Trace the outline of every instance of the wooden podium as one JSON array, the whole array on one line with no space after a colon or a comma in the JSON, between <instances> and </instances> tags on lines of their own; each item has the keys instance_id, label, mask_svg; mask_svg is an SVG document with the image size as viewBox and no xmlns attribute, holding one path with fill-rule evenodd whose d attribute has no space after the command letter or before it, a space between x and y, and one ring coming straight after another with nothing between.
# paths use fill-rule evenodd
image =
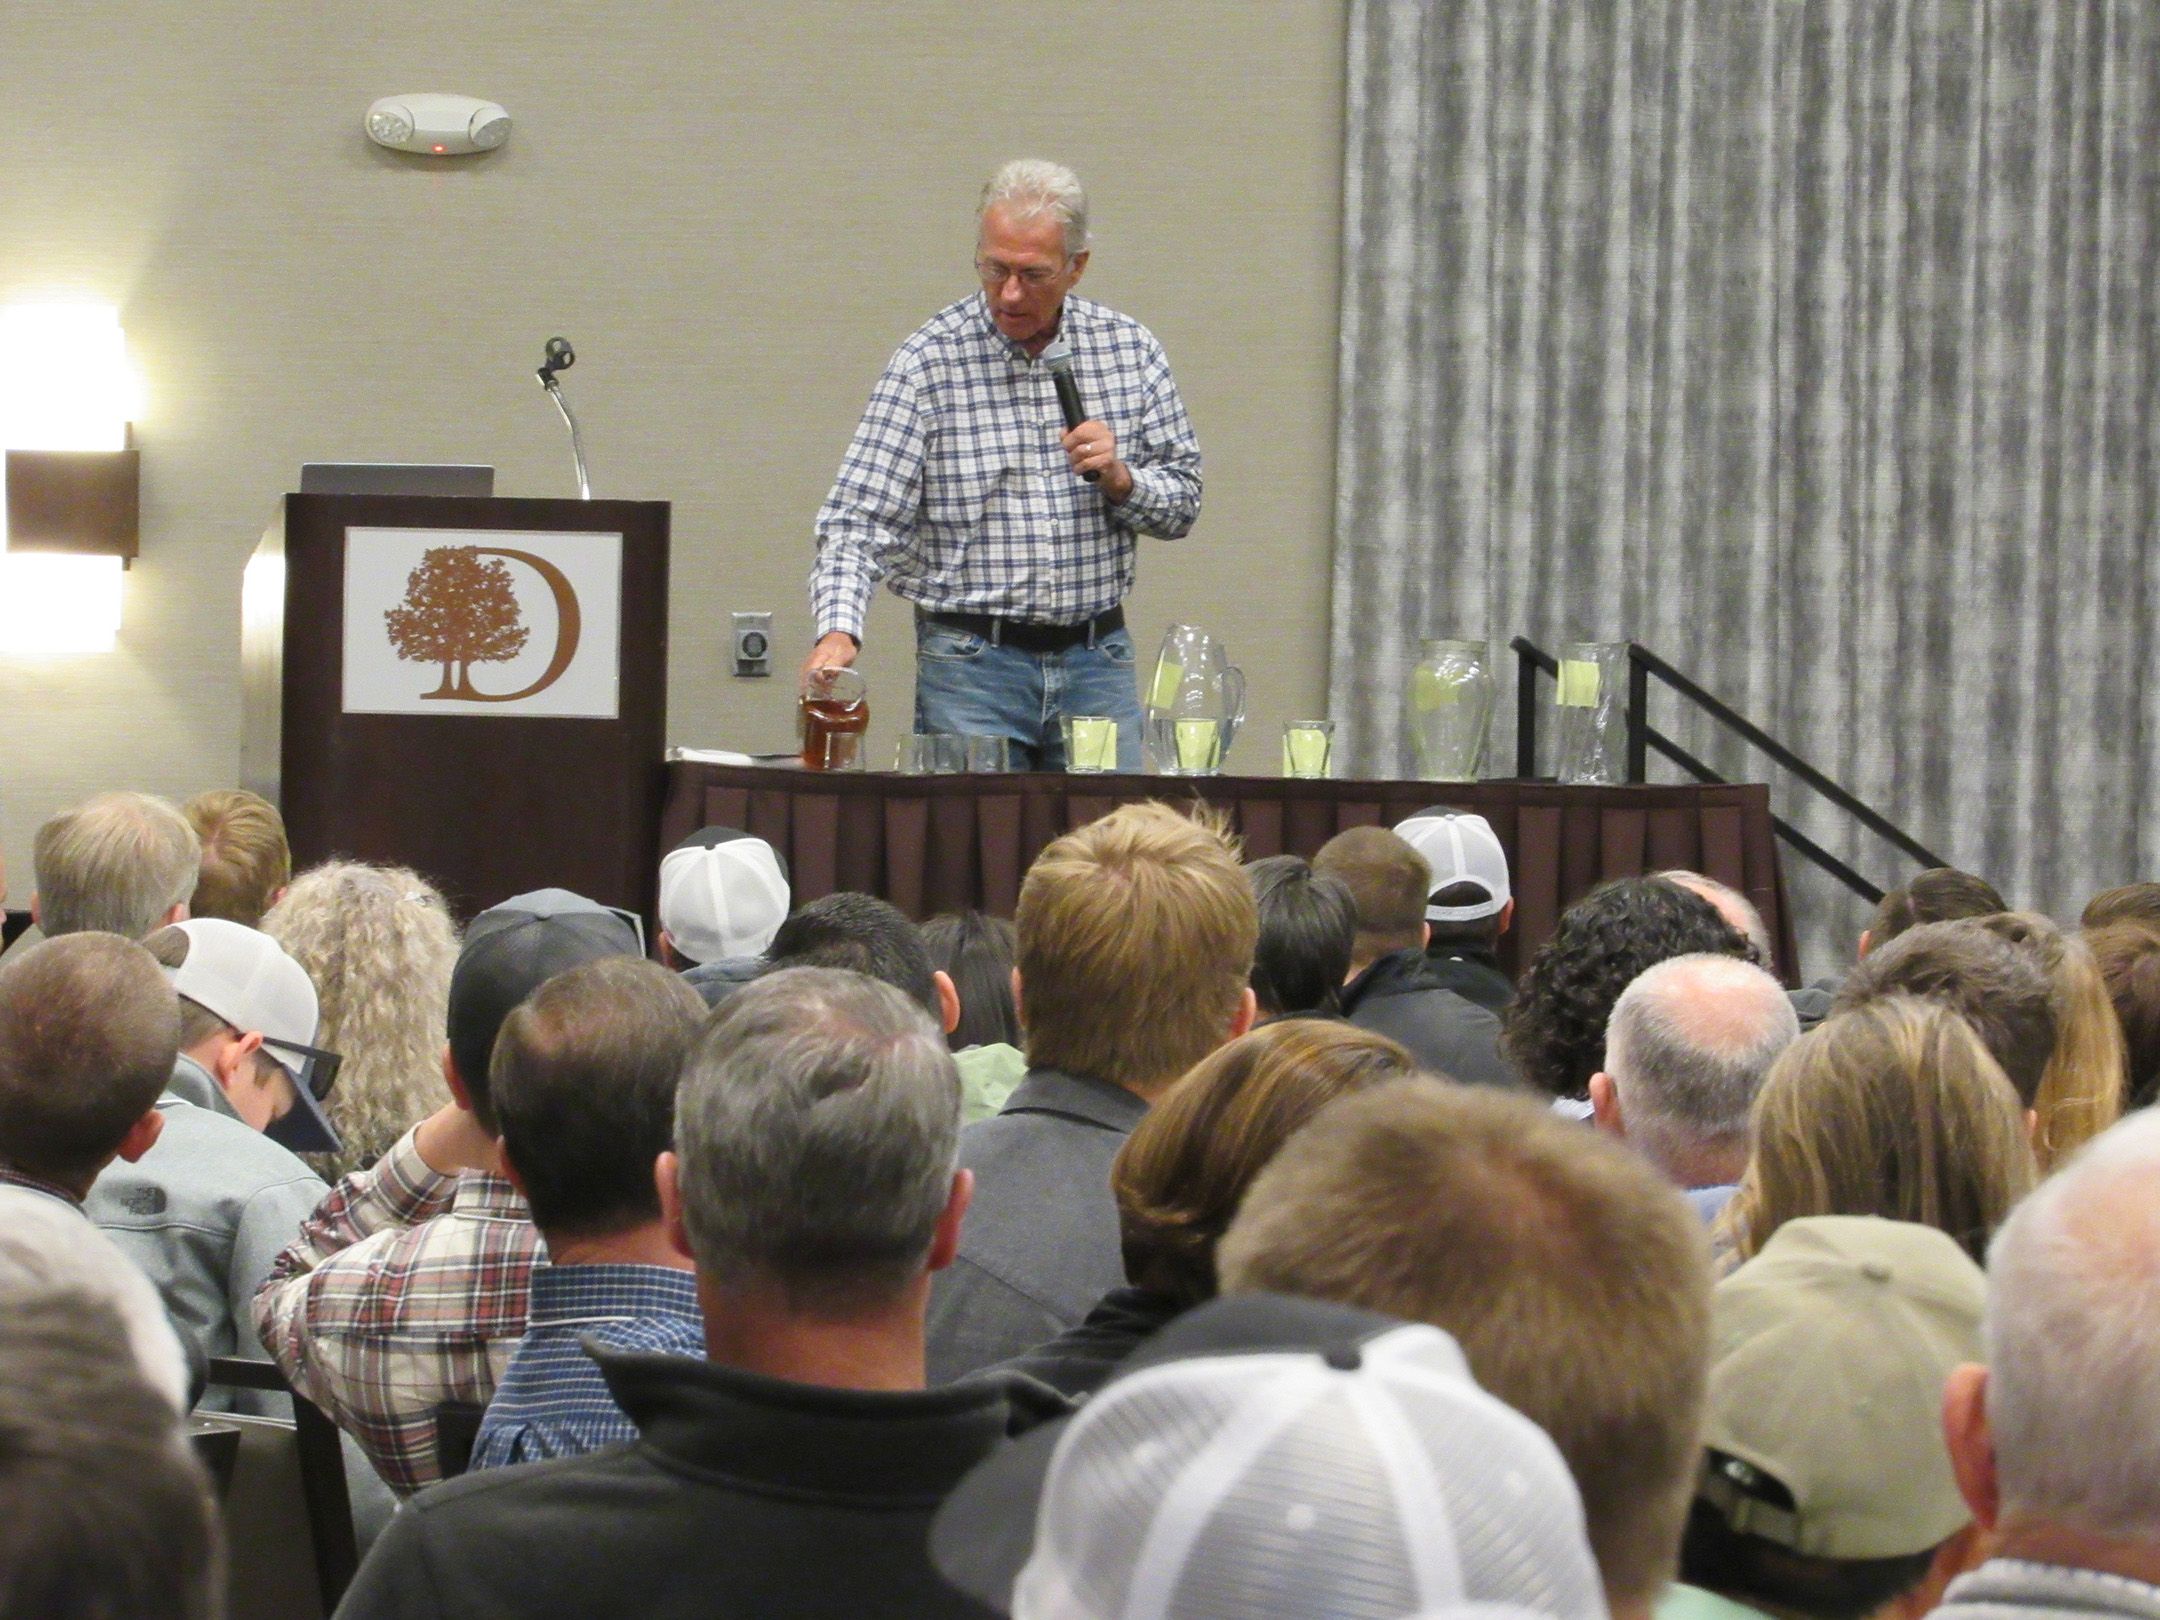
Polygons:
<instances>
[{"instance_id":1,"label":"wooden podium","mask_svg":"<svg viewBox=\"0 0 2160 1620\"><path fill-rule=\"evenodd\" d=\"M661 502L288 494L249 564L243 586L243 783L281 805L297 869L337 856L413 867L440 887L462 919L513 894L552 885L652 915L662 794L667 662L669 506Z\"/></svg>"}]
</instances>

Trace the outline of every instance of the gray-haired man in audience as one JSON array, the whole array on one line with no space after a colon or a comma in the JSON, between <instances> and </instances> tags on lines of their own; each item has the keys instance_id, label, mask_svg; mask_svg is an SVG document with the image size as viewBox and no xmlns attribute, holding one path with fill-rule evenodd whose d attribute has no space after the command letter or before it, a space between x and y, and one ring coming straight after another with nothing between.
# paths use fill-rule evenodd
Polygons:
<instances>
[{"instance_id":1,"label":"gray-haired man in audience","mask_svg":"<svg viewBox=\"0 0 2160 1620\"><path fill-rule=\"evenodd\" d=\"M201 845L181 811L163 799L130 791L102 794L52 817L39 828L32 847L36 887L30 904L34 920L46 938L94 929L138 940L161 926L188 918L188 902L200 877Z\"/></svg>"},{"instance_id":2,"label":"gray-haired man in audience","mask_svg":"<svg viewBox=\"0 0 2160 1620\"><path fill-rule=\"evenodd\" d=\"M1796 1015L1783 989L1762 969L1734 958L1697 953L1660 962L1633 980L1616 1003L1608 1024L1605 1067L1588 1082L1597 1127L1625 1139L1682 1189L1705 1219L1714 1219L1732 1195L1747 1161L1749 1109L1773 1061L1800 1034Z\"/></svg>"},{"instance_id":3,"label":"gray-haired man in audience","mask_svg":"<svg viewBox=\"0 0 2160 1620\"><path fill-rule=\"evenodd\" d=\"M408 1502L370 1554L339 1612L344 1616L892 1615L981 1615L933 1571L926 1542L934 1508L1008 1428L1005 1386L993 1379L925 1391L924 1319L931 1273L951 1262L973 1180L956 1166L960 1082L940 1031L901 991L847 971L806 968L778 971L733 993L694 1045L677 1095L676 1152L660 1156L657 1179L671 1241L695 1262L708 1360L594 1350L616 1400L642 1432L640 1444L456 1480Z\"/></svg>"},{"instance_id":4,"label":"gray-haired man in audience","mask_svg":"<svg viewBox=\"0 0 2160 1620\"><path fill-rule=\"evenodd\" d=\"M1989 1250L1984 1366L1969 1363L1953 1371L1945 1403L1945 1434L1960 1489L1977 1522L1995 1536L1992 1560L1952 1584L1937 1614L1948 1620L2043 1620L2160 1615L2160 1247L2160 1115L2147 1110L2111 1129L2026 1199L1999 1231Z\"/></svg>"}]
</instances>

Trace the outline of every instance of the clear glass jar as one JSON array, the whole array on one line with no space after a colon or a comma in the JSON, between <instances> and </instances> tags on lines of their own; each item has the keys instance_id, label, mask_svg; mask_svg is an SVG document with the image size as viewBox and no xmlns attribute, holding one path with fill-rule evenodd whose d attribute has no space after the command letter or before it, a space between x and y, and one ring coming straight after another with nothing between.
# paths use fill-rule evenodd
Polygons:
<instances>
[{"instance_id":1,"label":"clear glass jar","mask_svg":"<svg viewBox=\"0 0 2160 1620\"><path fill-rule=\"evenodd\" d=\"M1569 785L1619 785L1627 782L1627 725L1628 643L1571 643L1561 651L1556 696L1557 780Z\"/></svg>"},{"instance_id":2,"label":"clear glass jar","mask_svg":"<svg viewBox=\"0 0 2160 1620\"><path fill-rule=\"evenodd\" d=\"M1418 777L1425 780L1462 782L1479 780L1483 767L1489 722L1497 694L1488 641L1480 639L1430 639L1423 642L1422 655L1411 676L1410 714Z\"/></svg>"}]
</instances>

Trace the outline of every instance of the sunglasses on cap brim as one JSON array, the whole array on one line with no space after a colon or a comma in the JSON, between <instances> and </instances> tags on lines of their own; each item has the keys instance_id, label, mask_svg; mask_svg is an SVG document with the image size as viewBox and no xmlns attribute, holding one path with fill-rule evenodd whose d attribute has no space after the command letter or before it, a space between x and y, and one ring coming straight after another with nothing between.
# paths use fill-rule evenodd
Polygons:
<instances>
[{"instance_id":1,"label":"sunglasses on cap brim","mask_svg":"<svg viewBox=\"0 0 2160 1620\"><path fill-rule=\"evenodd\" d=\"M273 1058L317 1101L326 1100L334 1086L344 1058L338 1053L265 1035L262 1045L272 1051Z\"/></svg>"}]
</instances>

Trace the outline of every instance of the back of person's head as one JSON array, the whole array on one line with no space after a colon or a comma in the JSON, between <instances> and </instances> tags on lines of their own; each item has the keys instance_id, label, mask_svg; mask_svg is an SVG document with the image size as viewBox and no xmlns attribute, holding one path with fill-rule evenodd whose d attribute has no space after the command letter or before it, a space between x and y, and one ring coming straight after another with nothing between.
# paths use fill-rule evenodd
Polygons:
<instances>
[{"instance_id":1,"label":"back of person's head","mask_svg":"<svg viewBox=\"0 0 2160 1620\"><path fill-rule=\"evenodd\" d=\"M408 869L334 860L301 873L263 919L262 929L306 970L319 995L318 1045L344 1055L336 1085L324 1104L345 1148L333 1165L342 1174L374 1163L407 1129L449 1101L441 1067L450 980L460 947L446 901L427 881Z\"/></svg>"},{"instance_id":2,"label":"back of person's head","mask_svg":"<svg viewBox=\"0 0 2160 1620\"><path fill-rule=\"evenodd\" d=\"M1916 926L1867 956L1848 974L1832 1006L1832 1016L1889 996L1913 996L1943 1005L1962 1017L1992 1055L2026 1107L2034 1106L2058 1039L2054 980L2036 955L1974 918Z\"/></svg>"},{"instance_id":3,"label":"back of person's head","mask_svg":"<svg viewBox=\"0 0 2160 1620\"><path fill-rule=\"evenodd\" d=\"M1884 894L1866 935L1870 952L1913 928L1934 923L1981 917L2009 909L1999 891L1983 879L1954 868L1944 867L1924 870L1903 886Z\"/></svg>"},{"instance_id":4,"label":"back of person's head","mask_svg":"<svg viewBox=\"0 0 2160 1620\"><path fill-rule=\"evenodd\" d=\"M2088 945L2080 936L2063 932L2052 920L2038 913L2004 912L1974 920L1972 925L1989 931L2024 949L2050 977L2056 1037L2031 1105L2036 1116L2032 1140L2043 1173L2119 1119L2127 1092L2124 1036L2103 977Z\"/></svg>"},{"instance_id":5,"label":"back of person's head","mask_svg":"<svg viewBox=\"0 0 2160 1620\"><path fill-rule=\"evenodd\" d=\"M2135 921L2160 929L2160 883L2138 882L2101 891L2087 902L2080 919L2080 929L2090 932L2118 922Z\"/></svg>"},{"instance_id":6,"label":"back of person's head","mask_svg":"<svg viewBox=\"0 0 2160 1620\"><path fill-rule=\"evenodd\" d=\"M1389 829L1368 826L1348 828L1326 842L1313 859L1314 872L1338 879L1351 893L1357 921L1351 968L1358 971L1391 952L1422 947L1425 937L1425 915L1431 888L1431 868L1412 844Z\"/></svg>"},{"instance_id":7,"label":"back of person's head","mask_svg":"<svg viewBox=\"0 0 2160 1620\"><path fill-rule=\"evenodd\" d=\"M954 1050L989 1044L1021 1045L1021 1033L1010 980L1016 956L1016 932L1011 921L972 910L932 917L921 926L921 936L935 966L951 977L960 1005L960 1019L947 1041Z\"/></svg>"},{"instance_id":8,"label":"back of person's head","mask_svg":"<svg viewBox=\"0 0 2160 1620\"><path fill-rule=\"evenodd\" d=\"M0 968L0 1163L71 1189L85 1189L170 1081L179 1046L180 1021L177 997L150 954L134 941L103 932L84 932L39 942Z\"/></svg>"},{"instance_id":9,"label":"back of person's head","mask_svg":"<svg viewBox=\"0 0 2160 1620\"><path fill-rule=\"evenodd\" d=\"M675 1132L682 1219L700 1274L726 1288L775 1292L796 1311L831 1318L870 1312L897 1302L921 1277L953 1189L961 1102L959 1076L941 1033L921 1007L890 985L839 969L791 968L754 980L721 1005L692 1047L677 1095Z\"/></svg>"},{"instance_id":10,"label":"back of person's head","mask_svg":"<svg viewBox=\"0 0 2160 1620\"><path fill-rule=\"evenodd\" d=\"M1704 1429L1706 1462L1682 1547L1681 1578L1755 1608L1817 1620L1866 1620L1971 1556L1965 1537L1972 1516L1961 1497L1943 1437L1944 1390L1955 1368L1981 1356L1985 1281L1979 1267L1947 1235L1917 1224L1864 1217L1815 1217L1787 1222L1759 1255L1718 1284L1712 1308L1715 1340Z\"/></svg>"},{"instance_id":11,"label":"back of person's head","mask_svg":"<svg viewBox=\"0 0 2160 1620\"><path fill-rule=\"evenodd\" d=\"M1350 972L1357 925L1355 899L1341 879L1316 870L1304 858L1288 853L1251 863L1246 869L1256 899L1258 930L1251 982L1261 1015L1272 1017L1309 1012L1335 1012L1339 1006L1339 991Z\"/></svg>"},{"instance_id":12,"label":"back of person's head","mask_svg":"<svg viewBox=\"0 0 2160 1620\"><path fill-rule=\"evenodd\" d=\"M2160 1290L2160 1116L2147 1110L2116 1125L2045 1182L2009 1217L1989 1253L1985 1340L1987 1427L1991 1433L2003 1518L2065 1526L2092 1535L2160 1543Z\"/></svg>"},{"instance_id":13,"label":"back of person's head","mask_svg":"<svg viewBox=\"0 0 2160 1620\"><path fill-rule=\"evenodd\" d=\"M1688 869L1671 869L1656 874L1698 895L1711 903L1732 927L1747 939L1751 948L1751 959L1756 965L1769 968L1776 962L1775 944L1759 908L1741 891L1713 877Z\"/></svg>"},{"instance_id":14,"label":"back of person's head","mask_svg":"<svg viewBox=\"0 0 2160 1620\"><path fill-rule=\"evenodd\" d=\"M2160 1095L2160 926L2127 917L2092 929L2085 937L2110 998L2125 1045L2125 1073L2126 1107L2149 1107Z\"/></svg>"},{"instance_id":15,"label":"back of person's head","mask_svg":"<svg viewBox=\"0 0 2160 1620\"><path fill-rule=\"evenodd\" d=\"M675 1091L686 1056L706 1011L703 1001L680 977L654 963L622 955L585 963L547 981L505 1019L494 1049L489 1085L505 1152L530 1206L534 1225L550 1239L607 1237L660 1219L653 1165L672 1143Z\"/></svg>"},{"instance_id":16,"label":"back of person's head","mask_svg":"<svg viewBox=\"0 0 2160 1620\"><path fill-rule=\"evenodd\" d=\"M1508 919L1512 902L1511 876L1505 851L1489 822L1484 817L1450 807L1431 807L1397 824L1394 829L1428 864L1431 888L1425 912L1429 946L1436 949L1493 948Z\"/></svg>"},{"instance_id":17,"label":"back of person's head","mask_svg":"<svg viewBox=\"0 0 2160 1620\"><path fill-rule=\"evenodd\" d=\"M1590 1540L1613 1604L1648 1604L1671 1574L1694 1476L1709 1343L1710 1256L1701 1223L1680 1194L1623 1145L1518 1096L1416 1079L1386 1083L1334 1103L1287 1143L1256 1179L1217 1254L1224 1291L1272 1290L1345 1303L1439 1326L1456 1336L1480 1385L1539 1424L1557 1444L1581 1492Z\"/></svg>"},{"instance_id":18,"label":"back of person's head","mask_svg":"<svg viewBox=\"0 0 2160 1620\"><path fill-rule=\"evenodd\" d=\"M1552 936L1537 948L1520 978L1516 996L1504 1017L1504 1049L1527 1081L1554 1096L1584 1097L1590 1077L1602 1066L1607 1026L1613 1006L1628 985L1654 964L1681 955L1714 954L1747 958L1750 944L1705 898L1666 879L1648 876L1617 879L1601 885L1563 912Z\"/></svg>"},{"instance_id":19,"label":"back of person's head","mask_svg":"<svg viewBox=\"0 0 2160 1620\"><path fill-rule=\"evenodd\" d=\"M1773 1062L1799 1035L1798 1019L1782 987L1760 967L1728 956L1697 954L1660 962L1633 980L1615 1004L1608 1027L1605 1064L1617 1092L1626 1133L1657 1164L1682 1151L1736 1144L1744 1140L1754 1099Z\"/></svg>"},{"instance_id":20,"label":"back of person's head","mask_svg":"<svg viewBox=\"0 0 2160 1620\"><path fill-rule=\"evenodd\" d=\"M1835 1016L1788 1047L1772 1068L1755 1103L1750 1163L1723 1218L1742 1257L1757 1253L1786 1220L1815 1215L1871 1215L1929 1225L1945 1232L1977 1259L2010 1209L2032 1186L2037 1173L2023 1110L2002 1071L1962 1019L1945 1007L1908 996L1890 996Z\"/></svg>"},{"instance_id":21,"label":"back of person's head","mask_svg":"<svg viewBox=\"0 0 2160 1620\"><path fill-rule=\"evenodd\" d=\"M84 931L108 932L139 940L169 918L174 908L188 902L198 882L201 854L199 839L182 814L166 800L139 793L117 792L97 796L51 818L39 828L32 847L39 929L49 938Z\"/></svg>"},{"instance_id":22,"label":"back of person's head","mask_svg":"<svg viewBox=\"0 0 2160 1620\"><path fill-rule=\"evenodd\" d=\"M1016 918L1022 1020L1029 1062L1144 1091L1167 1085L1225 1040L1246 994L1258 931L1253 893L1227 839L1216 827L1157 802L1129 804L1050 843L1036 860L1022 884Z\"/></svg>"},{"instance_id":23,"label":"back of person's head","mask_svg":"<svg viewBox=\"0 0 2160 1620\"><path fill-rule=\"evenodd\" d=\"M219 1521L207 1480L192 1454L174 1407L146 1381L131 1352L120 1316L97 1294L69 1288L13 1286L0 1291L0 1620L209 1620L223 1611Z\"/></svg>"},{"instance_id":24,"label":"back of person's head","mask_svg":"<svg viewBox=\"0 0 2160 1620\"><path fill-rule=\"evenodd\" d=\"M1216 1296L1215 1250L1254 1178L1297 1130L1337 1097L1416 1072L1412 1054L1385 1036L1333 1020L1292 1018L1258 1028L1207 1056L1148 1112L1121 1149L1111 1171L1128 1281L1191 1305Z\"/></svg>"},{"instance_id":25,"label":"back of person's head","mask_svg":"<svg viewBox=\"0 0 2160 1620\"><path fill-rule=\"evenodd\" d=\"M642 942L637 929L619 913L568 890L544 889L513 897L473 917L451 975L446 1014L449 1059L477 1122L492 1135L498 1128L488 1089L492 1053L502 1024L512 1010L555 975L588 962L614 956L643 957Z\"/></svg>"},{"instance_id":26,"label":"back of person's head","mask_svg":"<svg viewBox=\"0 0 2160 1620\"><path fill-rule=\"evenodd\" d=\"M848 970L893 986L935 1016L938 1005L934 963L920 931L898 908L877 897L857 892L837 892L802 906L781 925L766 952L767 968L818 967Z\"/></svg>"},{"instance_id":27,"label":"back of person's head","mask_svg":"<svg viewBox=\"0 0 2160 1620\"><path fill-rule=\"evenodd\" d=\"M199 878L190 903L190 916L222 918L255 928L291 878L291 854L281 813L269 801L245 789L221 789L198 794L182 810L201 843Z\"/></svg>"}]
</instances>

